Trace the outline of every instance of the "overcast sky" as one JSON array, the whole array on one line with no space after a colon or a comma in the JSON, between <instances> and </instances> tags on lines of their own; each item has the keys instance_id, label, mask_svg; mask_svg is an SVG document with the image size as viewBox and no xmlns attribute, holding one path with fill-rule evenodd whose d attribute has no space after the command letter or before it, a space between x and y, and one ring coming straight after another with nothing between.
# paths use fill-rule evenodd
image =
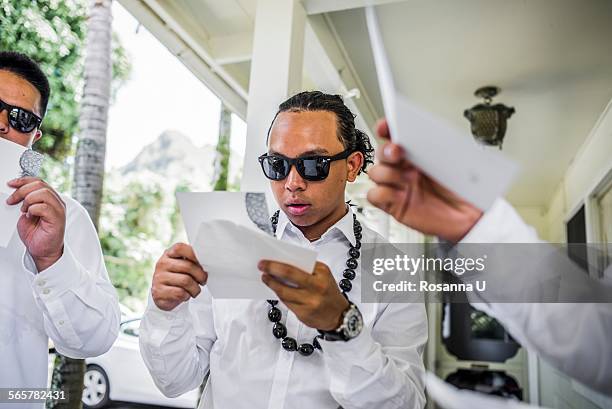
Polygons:
<instances>
[{"instance_id":1,"label":"overcast sky","mask_svg":"<svg viewBox=\"0 0 612 409\"><path fill-rule=\"evenodd\" d=\"M119 90L115 103L110 107L106 164L108 169L119 167L127 163L147 144L152 142L165 130L173 129L185 133L198 147L207 144L216 144L220 107L220 100L153 36L141 25L137 31L138 22L117 2L113 2L114 29L119 35L131 58L132 66L131 79ZM246 124L233 114L231 144L233 150L244 156L245 144Z\"/></svg>"}]
</instances>

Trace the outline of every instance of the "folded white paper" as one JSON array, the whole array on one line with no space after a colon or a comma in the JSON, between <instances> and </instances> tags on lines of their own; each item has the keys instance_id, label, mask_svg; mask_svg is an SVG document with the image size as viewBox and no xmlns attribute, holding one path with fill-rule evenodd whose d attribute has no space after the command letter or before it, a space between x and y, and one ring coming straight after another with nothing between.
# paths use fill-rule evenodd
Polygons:
<instances>
[{"instance_id":1,"label":"folded white paper","mask_svg":"<svg viewBox=\"0 0 612 409\"><path fill-rule=\"evenodd\" d=\"M502 196L508 189L518 170L518 165L500 153L479 145L468 135L463 134L432 114L421 109L396 89L391 69L388 60L374 6L366 7L367 23L385 114L393 140L404 147L408 154L409 159L431 177L461 197L483 210L488 209L496 198Z\"/></svg>"},{"instance_id":2,"label":"folded white paper","mask_svg":"<svg viewBox=\"0 0 612 409\"><path fill-rule=\"evenodd\" d=\"M6 185L9 181L18 177L21 175L20 158L27 148L2 138L0 138L0 247L6 247L10 241L16 230L17 222L21 214L20 209L21 204L10 206L6 205L6 200L14 190Z\"/></svg>"},{"instance_id":3,"label":"folded white paper","mask_svg":"<svg viewBox=\"0 0 612 409\"><path fill-rule=\"evenodd\" d=\"M216 220L208 222L201 223L196 239L193 245L195 254L203 267L208 273L208 288L214 298L268 299L277 297L261 280L262 273L257 269L258 262L263 259L277 261L289 264L308 272L312 272L316 261L317 253L309 249L281 241L265 233L253 230L226 220Z\"/></svg>"},{"instance_id":4,"label":"folded white paper","mask_svg":"<svg viewBox=\"0 0 612 409\"><path fill-rule=\"evenodd\" d=\"M257 268L258 262L263 259L273 260L289 264L309 273L313 271L317 256L316 252L297 245L284 242L265 232L269 230L268 211L264 195L260 193L232 192L178 192L177 198L188 238L200 263L209 275L207 285L213 297L219 298L266 299L278 297L261 281L261 273Z\"/></svg>"},{"instance_id":5,"label":"folded white paper","mask_svg":"<svg viewBox=\"0 0 612 409\"><path fill-rule=\"evenodd\" d=\"M445 409L535 409L539 407L526 404L516 400L512 400L463 389L459 389L452 385L445 382L432 373L428 371L425 376L425 380L427 392L440 408Z\"/></svg>"}]
</instances>

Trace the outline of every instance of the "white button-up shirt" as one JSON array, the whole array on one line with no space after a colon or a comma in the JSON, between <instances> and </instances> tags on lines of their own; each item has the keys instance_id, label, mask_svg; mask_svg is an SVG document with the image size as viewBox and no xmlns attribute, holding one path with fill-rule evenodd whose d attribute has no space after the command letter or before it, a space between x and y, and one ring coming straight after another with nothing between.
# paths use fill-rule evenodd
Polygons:
<instances>
[{"instance_id":1,"label":"white button-up shirt","mask_svg":"<svg viewBox=\"0 0 612 409\"><path fill-rule=\"evenodd\" d=\"M0 248L0 271L2 278L0 289L0 388L45 388L47 384L48 364L48 341L50 337L59 352L69 357L80 358L99 355L107 351L116 339L118 332L120 315L116 292L109 280L96 231L85 209L73 199L62 197L66 204L66 229L63 255L57 262L42 272L38 272L16 231L7 248ZM20 404L14 406L20 408L36 406ZM0 200L6 200L6 195L1 195Z\"/></svg>"},{"instance_id":2,"label":"white button-up shirt","mask_svg":"<svg viewBox=\"0 0 612 409\"><path fill-rule=\"evenodd\" d=\"M517 341L524 347L536 353L559 370L590 387L606 394L612 397L612 348L610 342L612 331L612 304L606 303L498 303L486 298L486 292L471 297L470 301L474 306L500 321ZM525 223L512 207L504 199L498 199L460 243L544 243L539 239L536 230ZM526 283L524 287L530 287L538 281L538 277L525 275L534 273L529 269L512 269L512 281ZM540 271L543 276L552 271Z\"/></svg>"},{"instance_id":3,"label":"white button-up shirt","mask_svg":"<svg viewBox=\"0 0 612 409\"><path fill-rule=\"evenodd\" d=\"M423 304L381 304L361 302L360 274L372 274L362 269L360 264L349 297L360 309L365 325L360 335L349 341L319 341L323 350L306 357L283 349L280 341L272 336L272 325L267 316L269 305L265 300L212 299L205 287L200 295L169 312L158 309L151 299L141 323L140 339L141 353L157 386L168 396L176 396L199 386L210 369L210 376L204 395L202 408L259 408L280 409L345 408L423 408L425 400L421 377L424 370L422 354L427 338L427 322ZM353 215L351 210L318 240L311 243L281 212L276 237L317 250L318 260L329 266L336 280L342 279L349 247L356 242L353 229ZM279 302L288 334L300 343L311 342L319 332L302 324L292 312ZM364 226L362 242L381 242L383 237Z\"/></svg>"}]
</instances>

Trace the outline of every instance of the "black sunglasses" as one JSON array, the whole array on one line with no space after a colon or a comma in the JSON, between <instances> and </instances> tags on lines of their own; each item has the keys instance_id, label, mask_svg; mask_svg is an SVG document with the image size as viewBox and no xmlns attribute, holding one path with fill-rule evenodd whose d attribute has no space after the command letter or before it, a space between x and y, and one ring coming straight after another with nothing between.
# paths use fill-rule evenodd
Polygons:
<instances>
[{"instance_id":1,"label":"black sunglasses","mask_svg":"<svg viewBox=\"0 0 612 409\"><path fill-rule=\"evenodd\" d=\"M9 125L18 132L25 133L29 133L40 125L43 120L35 114L25 109L5 103L4 101L0 100L0 113L5 110L8 112L8 117Z\"/></svg>"},{"instance_id":2,"label":"black sunglasses","mask_svg":"<svg viewBox=\"0 0 612 409\"><path fill-rule=\"evenodd\" d=\"M267 154L261 155L258 159L261 165L264 175L270 180L279 181L284 179L290 174L291 166L295 166L301 177L309 181L321 181L328 177L331 162L347 158L353 151L348 149L333 156L311 156L294 158L290 158L276 154Z\"/></svg>"}]
</instances>

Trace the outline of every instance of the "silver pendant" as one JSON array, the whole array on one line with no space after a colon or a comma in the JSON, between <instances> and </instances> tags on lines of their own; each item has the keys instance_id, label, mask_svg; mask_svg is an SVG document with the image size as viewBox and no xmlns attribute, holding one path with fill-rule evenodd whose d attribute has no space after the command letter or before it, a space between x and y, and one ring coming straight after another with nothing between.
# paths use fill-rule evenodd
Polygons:
<instances>
[{"instance_id":1,"label":"silver pendant","mask_svg":"<svg viewBox=\"0 0 612 409\"><path fill-rule=\"evenodd\" d=\"M42 165L45 156L30 149L26 149L21 156L20 161L20 166L22 171L21 176L22 177L28 176L35 177L39 175Z\"/></svg>"},{"instance_id":2,"label":"silver pendant","mask_svg":"<svg viewBox=\"0 0 612 409\"><path fill-rule=\"evenodd\" d=\"M265 195L264 193L246 193L245 198L245 203L248 216L259 228L270 235L274 235L274 233L269 218Z\"/></svg>"}]
</instances>

